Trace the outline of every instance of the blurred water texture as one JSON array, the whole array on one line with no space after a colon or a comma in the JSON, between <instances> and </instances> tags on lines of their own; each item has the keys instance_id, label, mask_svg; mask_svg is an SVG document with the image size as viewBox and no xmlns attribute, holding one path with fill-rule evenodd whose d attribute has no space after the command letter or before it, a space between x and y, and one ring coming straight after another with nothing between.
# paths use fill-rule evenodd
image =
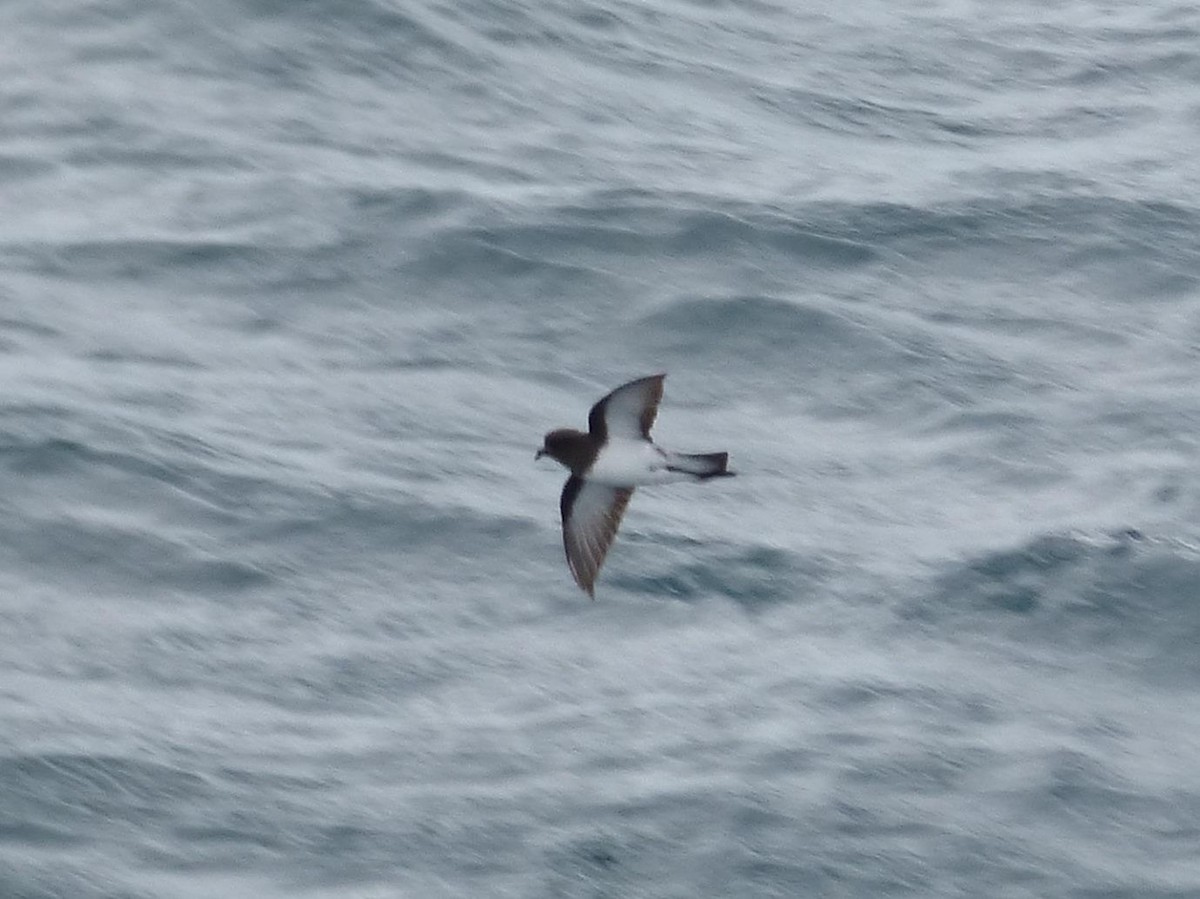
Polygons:
<instances>
[{"instance_id":1,"label":"blurred water texture","mask_svg":"<svg viewBox=\"0 0 1200 899\"><path fill-rule=\"evenodd\" d=\"M165 897L1200 896L1200 493L1197 489L1200 337L1200 10L1184 3L792 4L767 0L610 0L17 2L0 6L0 810L0 897ZM591 604L570 583L557 524L561 472L532 462L545 429L583 424L589 404L625 378L670 372L656 435L679 450L730 449L739 479L638 491Z\"/></svg>"}]
</instances>

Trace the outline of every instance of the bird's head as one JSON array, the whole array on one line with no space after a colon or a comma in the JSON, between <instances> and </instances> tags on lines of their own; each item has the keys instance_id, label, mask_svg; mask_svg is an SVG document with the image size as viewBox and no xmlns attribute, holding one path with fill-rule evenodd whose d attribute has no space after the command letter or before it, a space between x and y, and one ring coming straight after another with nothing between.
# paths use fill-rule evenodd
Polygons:
<instances>
[{"instance_id":1,"label":"bird's head","mask_svg":"<svg viewBox=\"0 0 1200 899\"><path fill-rule=\"evenodd\" d=\"M579 456L581 443L587 441L587 435L573 429L559 429L548 432L545 436L542 448L538 450L535 460L548 456L568 467Z\"/></svg>"}]
</instances>

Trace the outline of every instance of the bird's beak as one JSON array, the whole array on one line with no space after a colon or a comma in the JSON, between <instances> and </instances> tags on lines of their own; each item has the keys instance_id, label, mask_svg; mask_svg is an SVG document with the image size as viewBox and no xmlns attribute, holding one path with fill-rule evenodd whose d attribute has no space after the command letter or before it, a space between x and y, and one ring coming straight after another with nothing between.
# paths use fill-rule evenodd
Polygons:
<instances>
[{"instance_id":1,"label":"bird's beak","mask_svg":"<svg viewBox=\"0 0 1200 899\"><path fill-rule=\"evenodd\" d=\"M547 452L543 449L539 449L535 456L535 461L540 460Z\"/></svg>"}]
</instances>

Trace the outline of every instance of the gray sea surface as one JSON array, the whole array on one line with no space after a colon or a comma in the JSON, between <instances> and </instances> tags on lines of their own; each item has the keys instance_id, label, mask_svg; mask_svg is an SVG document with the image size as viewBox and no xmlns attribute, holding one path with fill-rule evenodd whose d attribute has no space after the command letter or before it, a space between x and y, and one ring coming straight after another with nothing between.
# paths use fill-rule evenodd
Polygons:
<instances>
[{"instance_id":1,"label":"gray sea surface","mask_svg":"<svg viewBox=\"0 0 1200 899\"><path fill-rule=\"evenodd\" d=\"M785 2L781 0L11 0L0 12L0 899L759 897L1200 898L1200 7L1184 2ZM546 429L584 424L589 404L627 378L669 372L655 436L679 451L729 450L739 478L638 490L591 602L570 581L558 528L559 468L532 458Z\"/></svg>"}]
</instances>

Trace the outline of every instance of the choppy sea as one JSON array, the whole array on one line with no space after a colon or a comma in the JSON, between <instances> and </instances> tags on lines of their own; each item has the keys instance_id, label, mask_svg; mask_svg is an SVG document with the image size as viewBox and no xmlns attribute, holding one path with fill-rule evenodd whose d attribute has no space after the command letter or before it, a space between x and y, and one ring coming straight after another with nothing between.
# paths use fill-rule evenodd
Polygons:
<instances>
[{"instance_id":1,"label":"choppy sea","mask_svg":"<svg viewBox=\"0 0 1200 899\"><path fill-rule=\"evenodd\" d=\"M1176 897L1200 897L1200 7L1177 0L803 3L780 0L16 0L0 5L0 897L7 899L602 897ZM592 601L574 587L563 559L557 511L562 471L533 457L546 429L583 425L589 405L623 380L668 371L656 438L679 451L729 450L739 478L638 490Z\"/></svg>"}]
</instances>

